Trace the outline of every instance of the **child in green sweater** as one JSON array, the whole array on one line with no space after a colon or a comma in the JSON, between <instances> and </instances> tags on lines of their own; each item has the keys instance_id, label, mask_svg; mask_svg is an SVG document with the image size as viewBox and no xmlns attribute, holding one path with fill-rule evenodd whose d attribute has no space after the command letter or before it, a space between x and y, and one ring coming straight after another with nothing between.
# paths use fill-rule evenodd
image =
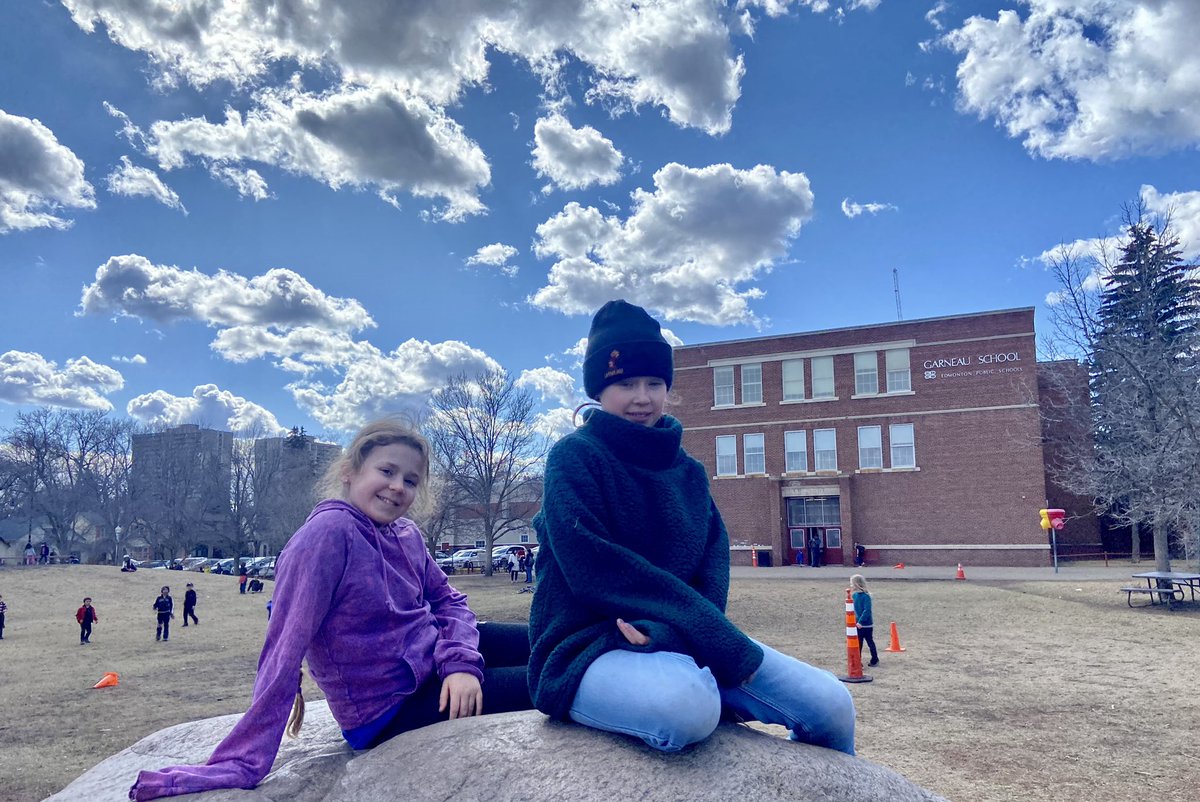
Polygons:
<instances>
[{"instance_id":1,"label":"child in green sweater","mask_svg":"<svg viewBox=\"0 0 1200 802\"><path fill-rule=\"evenodd\" d=\"M782 724L793 739L854 754L854 706L847 689L831 674L791 658L745 635L724 616L729 586L729 537L708 488L708 471L681 448L682 425L662 411L673 376L673 354L657 322L639 307L615 300L605 305L593 319L584 364L585 389L600 405L580 428L558 442L548 456L543 508L534 521L540 545L537 568L540 584L531 609L529 681L535 707L552 716L640 738L656 749L673 752L709 736L723 717Z\"/></svg>"}]
</instances>

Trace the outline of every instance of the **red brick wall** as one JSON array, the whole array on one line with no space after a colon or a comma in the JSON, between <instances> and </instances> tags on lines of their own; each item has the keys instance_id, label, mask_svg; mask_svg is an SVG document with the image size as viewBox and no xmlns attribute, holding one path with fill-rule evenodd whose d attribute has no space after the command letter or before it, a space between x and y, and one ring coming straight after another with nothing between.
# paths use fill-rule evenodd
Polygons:
<instances>
[{"instance_id":1,"label":"red brick wall","mask_svg":"<svg viewBox=\"0 0 1200 802\"><path fill-rule=\"evenodd\" d=\"M712 488L733 542L771 545L775 565L785 556L782 487L838 484L840 488L844 563L852 563L854 541L867 545L872 563L1046 565L1045 536L1036 523L1046 495L1032 309L993 313L677 348L671 411L685 424L685 447L716 475L715 437L737 435L739 471L744 470L744 433L764 434L767 477L715 478ZM880 390L886 387L884 344L906 342L909 349L912 393L855 398L854 355L848 351L834 354L836 400L783 404L782 399L782 362L768 357L788 353L876 345ZM763 405L713 409L713 370L708 361L763 357ZM859 471L858 426L881 426L885 468L890 466L889 424L913 424L917 471ZM805 430L810 470L814 466L813 431L827 427L837 431L838 475L784 477L784 431ZM1030 549L899 549L904 546L1034 546ZM741 402L740 368L735 368L735 401ZM810 361L806 358L806 396L812 396ZM947 367L937 359L965 362Z\"/></svg>"}]
</instances>

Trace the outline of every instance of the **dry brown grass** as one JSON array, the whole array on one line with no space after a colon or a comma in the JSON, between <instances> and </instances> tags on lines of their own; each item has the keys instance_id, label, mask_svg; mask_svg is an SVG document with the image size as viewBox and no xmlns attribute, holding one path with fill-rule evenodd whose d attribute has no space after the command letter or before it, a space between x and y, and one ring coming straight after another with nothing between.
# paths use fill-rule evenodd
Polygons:
<instances>
[{"instance_id":1,"label":"dry brown grass","mask_svg":"<svg viewBox=\"0 0 1200 802\"><path fill-rule=\"evenodd\" d=\"M889 767L956 802L1119 800L1172 797L1200 782L1192 734L1200 715L1195 686L1200 670L1200 609L1129 609L1111 581L998 583L908 581L873 582L879 647L887 646L887 621L898 621L904 654L883 653L872 684L850 686L859 708L858 739L860 755ZM265 626L266 594L239 596L234 578L153 570L121 575L115 568L54 566L32 569L0 568L0 591L11 608L0 655L0 801L23 802L44 798L108 755L167 725L245 709ZM800 658L841 673L845 667L841 583L796 577L734 580L729 607L731 617L750 634ZM457 579L482 619L524 621L531 595L517 593L505 577ZM180 614L170 643L154 643L152 601L163 583L171 585ZM92 595L100 616L91 646L80 647L73 613L84 595ZM200 592L200 627L180 629L183 584L190 579ZM90 689L106 670L121 673L119 688Z\"/></svg>"}]
</instances>

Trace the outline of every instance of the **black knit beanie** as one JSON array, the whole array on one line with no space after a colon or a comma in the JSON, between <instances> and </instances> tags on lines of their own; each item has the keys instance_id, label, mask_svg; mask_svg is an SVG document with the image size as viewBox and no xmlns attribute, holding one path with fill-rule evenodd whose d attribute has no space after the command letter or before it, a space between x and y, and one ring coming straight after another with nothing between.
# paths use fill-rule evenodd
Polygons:
<instances>
[{"instance_id":1,"label":"black knit beanie","mask_svg":"<svg viewBox=\"0 0 1200 802\"><path fill-rule=\"evenodd\" d=\"M592 321L583 368L585 391L590 398L597 400L605 387L623 379L641 376L651 376L663 378L669 390L673 379L673 355L671 347L662 336L660 324L643 309L622 300L607 302L596 314Z\"/></svg>"}]
</instances>

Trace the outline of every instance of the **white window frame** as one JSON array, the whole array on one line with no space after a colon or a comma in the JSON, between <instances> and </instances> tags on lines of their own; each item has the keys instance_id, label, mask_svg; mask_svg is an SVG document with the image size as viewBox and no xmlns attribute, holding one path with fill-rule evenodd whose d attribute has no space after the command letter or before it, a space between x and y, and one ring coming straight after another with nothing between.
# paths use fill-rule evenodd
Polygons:
<instances>
[{"instance_id":1,"label":"white window frame","mask_svg":"<svg viewBox=\"0 0 1200 802\"><path fill-rule=\"evenodd\" d=\"M760 362L751 364L742 364L741 369L741 390L742 396L741 401L743 405L763 403L762 366Z\"/></svg>"},{"instance_id":2,"label":"white window frame","mask_svg":"<svg viewBox=\"0 0 1200 802\"><path fill-rule=\"evenodd\" d=\"M877 395L879 391L878 361L877 352L855 352L854 357L855 379L855 395Z\"/></svg>"},{"instance_id":3,"label":"white window frame","mask_svg":"<svg viewBox=\"0 0 1200 802\"><path fill-rule=\"evenodd\" d=\"M737 435L716 436L716 476L738 476L737 463ZM722 459L726 460L726 469L722 470ZM732 462L732 470L729 469L728 462L731 458ZM730 446L733 452L730 453Z\"/></svg>"},{"instance_id":4,"label":"white window frame","mask_svg":"<svg viewBox=\"0 0 1200 802\"><path fill-rule=\"evenodd\" d=\"M713 368L714 396L714 406L718 407L735 406L734 390L734 366L722 366ZM723 391L727 391L727 401L723 397ZM727 381L721 381L727 377Z\"/></svg>"},{"instance_id":5,"label":"white window frame","mask_svg":"<svg viewBox=\"0 0 1200 802\"><path fill-rule=\"evenodd\" d=\"M802 430L785 431L784 435L785 457L785 471L789 473L804 473L808 472L807 447L807 432Z\"/></svg>"},{"instance_id":6,"label":"white window frame","mask_svg":"<svg viewBox=\"0 0 1200 802\"><path fill-rule=\"evenodd\" d=\"M819 471L837 471L837 450L836 429L818 429L813 431L814 457L814 470ZM832 448L820 448L819 441L827 437L831 439ZM827 461L830 454L832 454L832 465L830 466ZM822 462L824 457L826 461Z\"/></svg>"},{"instance_id":7,"label":"white window frame","mask_svg":"<svg viewBox=\"0 0 1200 802\"><path fill-rule=\"evenodd\" d=\"M892 469L901 468L916 468L915 451L915 433L913 424L890 424L889 429L890 455ZM906 463L903 458L897 461L897 449L907 449L910 460ZM897 437L898 432L902 435Z\"/></svg>"},{"instance_id":8,"label":"white window frame","mask_svg":"<svg viewBox=\"0 0 1200 802\"><path fill-rule=\"evenodd\" d=\"M754 474L759 475L766 475L765 454L765 437L762 433L743 434L743 457L744 471L746 475Z\"/></svg>"},{"instance_id":9,"label":"white window frame","mask_svg":"<svg viewBox=\"0 0 1200 802\"><path fill-rule=\"evenodd\" d=\"M887 393L911 391L911 374L909 349L903 348L901 349L893 349L885 351L885 363L887 387Z\"/></svg>"},{"instance_id":10,"label":"white window frame","mask_svg":"<svg viewBox=\"0 0 1200 802\"><path fill-rule=\"evenodd\" d=\"M810 359L810 367L812 375L812 399L818 399L835 398L835 384L834 361L833 356L821 356ZM828 365L828 376L823 375L823 369L819 372L818 367Z\"/></svg>"},{"instance_id":11,"label":"white window frame","mask_svg":"<svg viewBox=\"0 0 1200 802\"><path fill-rule=\"evenodd\" d=\"M883 469L882 428L878 425L858 427L858 456L860 469Z\"/></svg>"},{"instance_id":12,"label":"white window frame","mask_svg":"<svg viewBox=\"0 0 1200 802\"><path fill-rule=\"evenodd\" d=\"M804 364L802 358L793 360L783 360L782 365L782 401L802 401L805 397Z\"/></svg>"}]
</instances>

